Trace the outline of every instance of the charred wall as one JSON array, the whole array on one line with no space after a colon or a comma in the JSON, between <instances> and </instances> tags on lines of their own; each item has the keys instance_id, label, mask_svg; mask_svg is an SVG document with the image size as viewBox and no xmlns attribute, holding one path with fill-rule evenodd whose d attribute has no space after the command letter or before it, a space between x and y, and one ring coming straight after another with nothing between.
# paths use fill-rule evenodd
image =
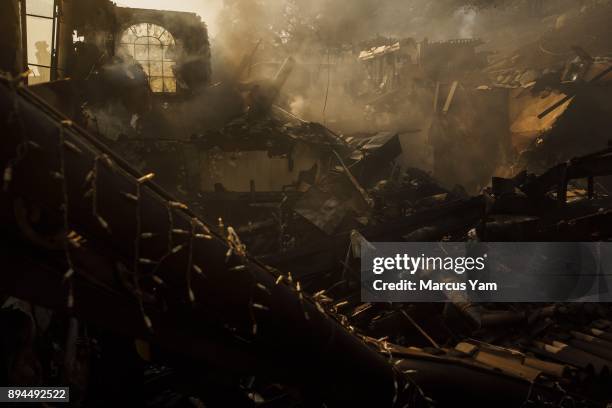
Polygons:
<instances>
[{"instance_id":1,"label":"charred wall","mask_svg":"<svg viewBox=\"0 0 612 408\"><path fill-rule=\"evenodd\" d=\"M21 11L20 2L16 0L5 0L0 3L0 71L4 71L14 73L23 72L23 55L21 46L22 42L20 18Z\"/></svg>"},{"instance_id":2,"label":"charred wall","mask_svg":"<svg viewBox=\"0 0 612 408\"><path fill-rule=\"evenodd\" d=\"M206 24L194 13L118 7L108 0L93 0L81 1L63 0L62 18L65 22L63 31L71 33L74 29L83 40L72 44L72 41L64 36L63 47L71 49L71 55L66 58L66 71L71 78L85 78L97 67L111 63L116 63L120 60L118 50L123 32L131 26L144 23L154 24L162 27L170 33L176 42L175 71L178 82L178 90L187 91L208 84L211 76L210 49Z\"/></svg>"},{"instance_id":3,"label":"charred wall","mask_svg":"<svg viewBox=\"0 0 612 408\"><path fill-rule=\"evenodd\" d=\"M123 31L133 25L143 23L151 23L161 26L170 32L176 41L177 45L176 76L184 89L193 89L209 83L211 75L210 49L206 25L202 22L200 17L193 13L143 9L116 7L116 14L117 24L115 34L115 51L117 47L117 40Z\"/></svg>"}]
</instances>

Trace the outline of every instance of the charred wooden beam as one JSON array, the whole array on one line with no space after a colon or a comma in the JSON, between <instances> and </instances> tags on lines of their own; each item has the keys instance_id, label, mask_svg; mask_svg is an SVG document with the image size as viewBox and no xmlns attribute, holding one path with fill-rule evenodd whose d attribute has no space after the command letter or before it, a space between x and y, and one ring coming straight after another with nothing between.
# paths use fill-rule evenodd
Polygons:
<instances>
[{"instance_id":1,"label":"charred wooden beam","mask_svg":"<svg viewBox=\"0 0 612 408\"><path fill-rule=\"evenodd\" d=\"M591 180L595 177L607 176L612 174L612 149L608 148L598 152L584 156L575 158L566 163L562 163L553 167L542 174L534 178L526 180L520 180L526 177L522 174L517 176L516 180L522 190L527 194L533 197L541 196L555 186L562 192L566 190L568 182L575 179L585 178Z\"/></svg>"}]
</instances>

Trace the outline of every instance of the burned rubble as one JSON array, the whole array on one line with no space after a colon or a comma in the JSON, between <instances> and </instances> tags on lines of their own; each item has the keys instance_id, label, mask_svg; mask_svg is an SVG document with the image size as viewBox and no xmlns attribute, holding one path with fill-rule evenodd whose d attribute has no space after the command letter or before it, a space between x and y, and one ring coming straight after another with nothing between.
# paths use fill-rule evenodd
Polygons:
<instances>
[{"instance_id":1,"label":"burned rubble","mask_svg":"<svg viewBox=\"0 0 612 408\"><path fill-rule=\"evenodd\" d=\"M429 7L416 0L389 10L364 0L345 15L329 15L346 1L328 3L225 1L220 34L210 41L207 26L196 13L123 7L106 0L6 0L0 7L0 146L2 245L0 283L0 386L70 386L70 405L178 407L508 406L607 407L612 400L612 311L608 303L467 301L442 291L439 303L363 302L360 264L365 250L375 242L464 242L477 254L495 242L564 242L569 255L582 251L582 243L612 240L611 38L609 34L610 1L558 2L539 1L451 2ZM596 260L589 258L561 279L561 289L587 297ZM464 23L475 15L484 15L480 35L464 37L465 28L440 36L423 20L453 25L440 16L448 12ZM512 44L498 22L505 16L517 19L526 13L529 42L516 33ZM48 36L49 57L33 60L35 46ZM32 32L38 18L54 24L48 35ZM251 16L261 18L257 29L245 21ZM552 257L541 263L572 263ZM388 31L376 26L385 15ZM411 28L404 27L402 16L410 16Z\"/></svg>"}]
</instances>

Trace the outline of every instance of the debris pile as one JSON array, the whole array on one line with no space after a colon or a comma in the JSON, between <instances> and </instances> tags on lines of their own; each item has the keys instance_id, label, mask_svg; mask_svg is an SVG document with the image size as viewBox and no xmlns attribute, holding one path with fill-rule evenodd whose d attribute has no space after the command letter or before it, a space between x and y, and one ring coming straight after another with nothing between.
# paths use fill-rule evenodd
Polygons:
<instances>
[{"instance_id":1,"label":"debris pile","mask_svg":"<svg viewBox=\"0 0 612 408\"><path fill-rule=\"evenodd\" d=\"M73 405L104 406L117 401L154 407L457 406L607 407L612 399L612 309L606 303L504 303L460 301L443 291L444 303L371 303L362 301L360 268L363 249L375 242L465 242L477 248L491 242L558 242L574 243L612 240L611 48L609 33L610 1L584 1L581 7L519 1L495 2L510 13L529 8L530 20L548 26L530 41L497 52L487 38L428 39L411 34L346 38L338 33L352 28L343 15L335 25L298 2L290 2L267 32L286 19L292 23L268 36L237 35L244 44L224 48L222 70L214 73L206 25L195 14L118 7L106 0L56 1L49 18L16 12L23 1L8 0L0 8L0 70L0 147L2 244L0 290L0 381L7 385L70 385ZM46 18L56 22L49 66L32 61L21 19ZM224 10L228 24L261 10L258 5L229 1ZM464 2L454 17L469 20L481 2ZM306 33L320 32L335 40L313 41ZM49 83L32 76L49 71Z\"/></svg>"}]
</instances>

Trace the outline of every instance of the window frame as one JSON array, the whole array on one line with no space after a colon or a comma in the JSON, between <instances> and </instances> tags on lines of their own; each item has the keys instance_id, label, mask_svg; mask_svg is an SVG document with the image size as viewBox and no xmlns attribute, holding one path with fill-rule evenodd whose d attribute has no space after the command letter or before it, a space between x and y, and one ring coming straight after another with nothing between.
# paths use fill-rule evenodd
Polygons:
<instances>
[{"instance_id":1,"label":"window frame","mask_svg":"<svg viewBox=\"0 0 612 408\"><path fill-rule=\"evenodd\" d=\"M172 47L176 47L177 43L175 37L165 26L153 22L144 21L140 22L134 22L126 26L121 30L119 39L117 49L126 52L136 62L142 66L147 77L147 81L152 92L158 95L174 95L178 92L176 76L170 67L177 62L175 56L171 58L166 58L166 53ZM159 59L151 57L151 47L159 47L161 54ZM139 47L146 47L146 58L140 58L136 49ZM160 74L152 74L152 63L160 63ZM161 90L155 90L153 87L153 81L161 80ZM146 33L142 34L138 34L138 27L146 27ZM130 35L129 30L134 39L129 42L124 41L127 34ZM166 81L168 80L172 81L172 86L167 88ZM159 33L156 35L150 31L158 29ZM168 41L161 40L165 35ZM141 42L144 38L146 42ZM171 66L166 68L167 64Z\"/></svg>"},{"instance_id":2,"label":"window frame","mask_svg":"<svg viewBox=\"0 0 612 408\"><path fill-rule=\"evenodd\" d=\"M22 27L23 49L25 66L29 69L31 66L39 68L49 69L49 81L54 81L58 79L58 41L60 21L59 18L61 13L59 0L53 0L52 15L48 16L41 15L28 12L28 0L20 0ZM27 21L28 17L32 18L48 20L52 20L50 54L51 52L50 65L43 65L30 62L28 50L28 40L29 34Z\"/></svg>"}]
</instances>

